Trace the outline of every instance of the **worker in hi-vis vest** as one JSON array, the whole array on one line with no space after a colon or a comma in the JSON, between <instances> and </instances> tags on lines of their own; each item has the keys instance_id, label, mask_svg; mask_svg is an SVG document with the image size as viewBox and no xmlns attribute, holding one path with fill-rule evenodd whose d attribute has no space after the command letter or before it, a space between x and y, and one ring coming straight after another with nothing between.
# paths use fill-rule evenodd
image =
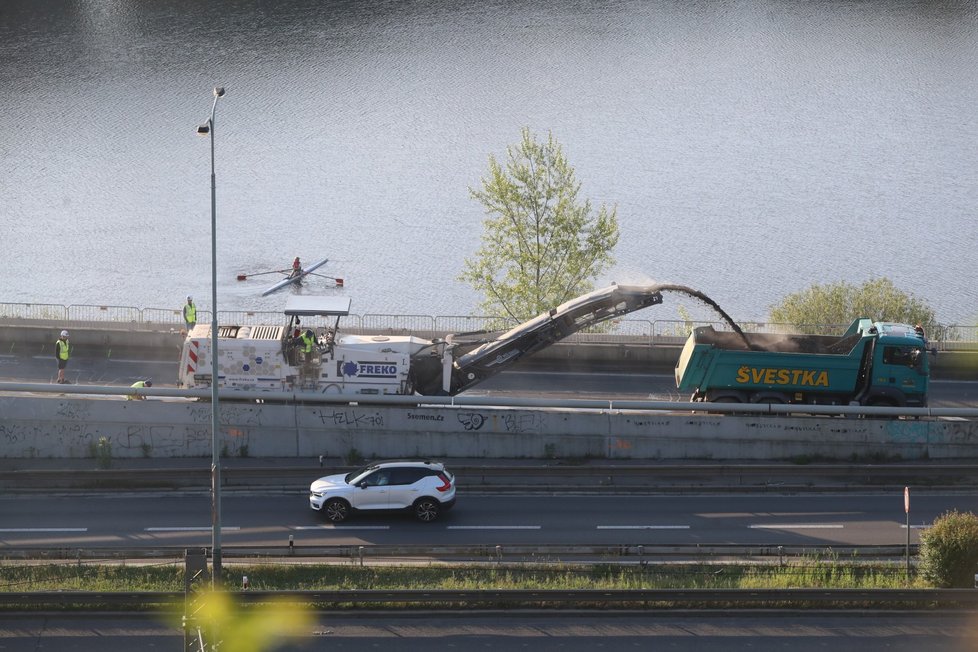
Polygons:
<instances>
[{"instance_id":1,"label":"worker in hi-vis vest","mask_svg":"<svg viewBox=\"0 0 978 652\"><path fill-rule=\"evenodd\" d=\"M131 385L131 388L148 388L152 387L152 382L148 380L142 380L136 382ZM140 395L136 393L131 394L127 395L127 400L142 400L147 397Z\"/></svg>"},{"instance_id":2,"label":"worker in hi-vis vest","mask_svg":"<svg viewBox=\"0 0 978 652\"><path fill-rule=\"evenodd\" d=\"M297 343L299 349L302 353L304 362L309 363L314 360L314 353L316 346L316 337L311 329L306 329L299 337Z\"/></svg>"},{"instance_id":3,"label":"worker in hi-vis vest","mask_svg":"<svg viewBox=\"0 0 978 652\"><path fill-rule=\"evenodd\" d=\"M192 296L187 296L187 302L183 308L183 315L188 333L196 325L196 306L194 305Z\"/></svg>"},{"instance_id":4,"label":"worker in hi-vis vest","mask_svg":"<svg viewBox=\"0 0 978 652\"><path fill-rule=\"evenodd\" d=\"M59 338L55 343L55 357L58 362L58 370L57 383L62 384L67 384L68 382L65 378L65 369L70 356L70 344L68 338L68 330L62 330Z\"/></svg>"},{"instance_id":5,"label":"worker in hi-vis vest","mask_svg":"<svg viewBox=\"0 0 978 652\"><path fill-rule=\"evenodd\" d=\"M307 357L311 356L316 341L312 330L307 329L301 336L301 338L303 345L303 350Z\"/></svg>"}]
</instances>

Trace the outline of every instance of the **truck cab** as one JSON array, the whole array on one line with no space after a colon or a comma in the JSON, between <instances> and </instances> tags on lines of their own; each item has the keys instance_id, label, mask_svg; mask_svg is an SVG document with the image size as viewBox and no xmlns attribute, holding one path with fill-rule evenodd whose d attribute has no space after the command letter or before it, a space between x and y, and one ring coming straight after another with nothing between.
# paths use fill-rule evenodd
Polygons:
<instances>
[{"instance_id":1,"label":"truck cab","mask_svg":"<svg viewBox=\"0 0 978 652\"><path fill-rule=\"evenodd\" d=\"M866 368L865 390L857 397L860 403L867 405L926 407L929 376L929 363L924 340L910 325L890 322L877 322L868 329L869 334L876 335L871 347L872 364Z\"/></svg>"}]
</instances>

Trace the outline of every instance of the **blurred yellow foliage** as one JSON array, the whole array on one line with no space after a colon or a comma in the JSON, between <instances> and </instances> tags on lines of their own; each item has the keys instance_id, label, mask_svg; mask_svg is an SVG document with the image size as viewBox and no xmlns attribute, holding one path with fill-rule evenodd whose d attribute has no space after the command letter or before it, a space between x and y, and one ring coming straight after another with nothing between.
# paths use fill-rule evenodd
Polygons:
<instances>
[{"instance_id":1,"label":"blurred yellow foliage","mask_svg":"<svg viewBox=\"0 0 978 652\"><path fill-rule=\"evenodd\" d=\"M231 593L220 591L209 591L199 595L195 601L193 613L188 613L188 617L207 632L214 632L217 638L214 642L219 649L237 652L263 652L284 638L299 636L309 631L314 623L313 615L307 606L281 599L277 599L251 607L243 608Z\"/></svg>"}]
</instances>

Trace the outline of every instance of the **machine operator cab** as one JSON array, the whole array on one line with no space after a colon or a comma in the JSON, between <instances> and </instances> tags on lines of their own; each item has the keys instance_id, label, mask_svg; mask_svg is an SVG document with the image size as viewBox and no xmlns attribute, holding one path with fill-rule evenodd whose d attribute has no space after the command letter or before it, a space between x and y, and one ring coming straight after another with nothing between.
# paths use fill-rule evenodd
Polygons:
<instances>
[{"instance_id":1,"label":"machine operator cab","mask_svg":"<svg viewBox=\"0 0 978 652\"><path fill-rule=\"evenodd\" d=\"M341 317L349 315L351 303L350 297L290 296L287 301L284 311L288 321L283 340L283 355L290 365L307 369L313 376L317 375L323 356L331 353Z\"/></svg>"}]
</instances>

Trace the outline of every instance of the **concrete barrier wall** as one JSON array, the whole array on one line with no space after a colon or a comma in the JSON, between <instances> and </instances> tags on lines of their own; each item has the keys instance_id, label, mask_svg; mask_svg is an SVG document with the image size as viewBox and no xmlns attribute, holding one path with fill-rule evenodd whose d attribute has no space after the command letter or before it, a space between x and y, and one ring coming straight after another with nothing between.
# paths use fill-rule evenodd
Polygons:
<instances>
[{"instance_id":1,"label":"concrete barrier wall","mask_svg":"<svg viewBox=\"0 0 978 652\"><path fill-rule=\"evenodd\" d=\"M175 329L145 330L133 330L124 328L125 324L109 322L105 324L95 324L84 326L73 326L69 328L73 354L78 357L110 357L121 352L139 352L149 359L178 361L186 335ZM32 325L5 325L0 325L0 352L11 354L54 355L54 344L63 327L47 327Z\"/></svg>"},{"instance_id":2,"label":"concrete barrier wall","mask_svg":"<svg viewBox=\"0 0 978 652\"><path fill-rule=\"evenodd\" d=\"M950 459L978 457L978 423L970 421L721 416L597 410L525 409L469 407L304 406L222 402L219 444L223 456L288 457L346 456L354 450L364 457L577 458L660 460L711 459L738 460L778 460L804 456L819 456L831 459L864 459L878 457L910 459ZM109 441L113 457L211 457L211 410L208 402L151 400L143 401L55 397L0 397L0 458L90 458L100 437Z\"/></svg>"}]
</instances>

